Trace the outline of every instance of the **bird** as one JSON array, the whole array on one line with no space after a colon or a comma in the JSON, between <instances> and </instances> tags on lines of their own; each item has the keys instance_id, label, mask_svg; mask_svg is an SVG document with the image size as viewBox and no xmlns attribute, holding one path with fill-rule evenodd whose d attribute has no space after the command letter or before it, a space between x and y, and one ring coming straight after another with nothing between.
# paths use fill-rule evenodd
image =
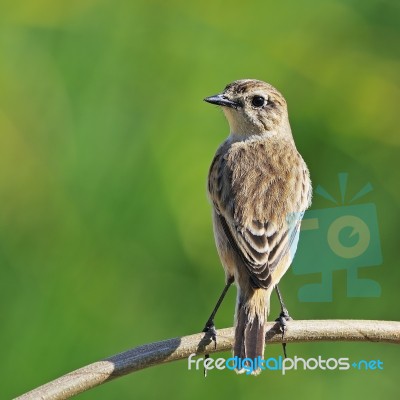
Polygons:
<instances>
[{"instance_id":1,"label":"bird","mask_svg":"<svg viewBox=\"0 0 400 400\"><path fill-rule=\"evenodd\" d=\"M213 231L218 254L225 272L225 287L203 331L208 332L216 344L215 314L231 284L237 285L233 355L243 360L263 359L264 353L267 316L269 312L271 292L276 288L281 304L280 321L283 329L290 318L283 302L277 285L290 266L297 248L302 217L311 204L312 186L309 171L306 164L295 145L290 126L286 101L282 94L270 84L256 79L241 79L228 84L222 92L203 99L207 102L221 107L229 125L230 131L228 137L218 148L209 169L208 180L208 195L212 208ZM261 370L257 368L251 372L257 376ZM242 368L236 368L238 374L246 371Z\"/></svg>"}]
</instances>

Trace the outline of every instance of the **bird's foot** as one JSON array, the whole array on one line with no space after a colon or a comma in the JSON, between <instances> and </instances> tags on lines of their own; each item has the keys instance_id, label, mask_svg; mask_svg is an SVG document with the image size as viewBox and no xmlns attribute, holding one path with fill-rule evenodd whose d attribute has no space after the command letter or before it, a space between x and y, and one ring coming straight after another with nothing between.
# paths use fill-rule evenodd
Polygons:
<instances>
[{"instance_id":1,"label":"bird's foot","mask_svg":"<svg viewBox=\"0 0 400 400\"><path fill-rule=\"evenodd\" d=\"M284 338L285 334L287 330L287 321L293 320L290 316L286 308L284 308L279 315L279 316L275 321L279 322L280 329L282 333L282 341L285 339ZM284 358L287 358L286 346L286 342L282 342L282 348L284 353Z\"/></svg>"},{"instance_id":2,"label":"bird's foot","mask_svg":"<svg viewBox=\"0 0 400 400\"><path fill-rule=\"evenodd\" d=\"M287 310L288 309L283 309L276 320L275 321L279 322L281 333L282 331L282 337L283 337L287 330L287 321L293 320L290 316Z\"/></svg>"},{"instance_id":3,"label":"bird's foot","mask_svg":"<svg viewBox=\"0 0 400 400\"><path fill-rule=\"evenodd\" d=\"M209 337L214 343L214 347L216 350L217 342L217 332L213 320L208 320L203 330L204 334L205 332ZM206 356L208 356L207 354Z\"/></svg>"},{"instance_id":4,"label":"bird's foot","mask_svg":"<svg viewBox=\"0 0 400 400\"><path fill-rule=\"evenodd\" d=\"M209 320L206 324L203 330L204 333L209 337L212 342L214 342L214 349L216 349L217 345L217 333L213 320ZM207 374L207 370L205 366L204 367L204 375L206 378ZM206 360L210 357L208 353L206 354L205 355L205 360Z\"/></svg>"}]
</instances>

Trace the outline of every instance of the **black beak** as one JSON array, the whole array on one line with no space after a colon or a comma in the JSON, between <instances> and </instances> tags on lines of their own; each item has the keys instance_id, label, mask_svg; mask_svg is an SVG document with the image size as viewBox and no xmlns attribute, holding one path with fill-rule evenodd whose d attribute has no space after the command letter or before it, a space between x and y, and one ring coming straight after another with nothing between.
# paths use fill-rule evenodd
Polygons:
<instances>
[{"instance_id":1,"label":"black beak","mask_svg":"<svg viewBox=\"0 0 400 400\"><path fill-rule=\"evenodd\" d=\"M227 107L230 107L236 109L240 107L240 104L231 100L230 100L225 96L222 94L216 94L218 95L211 96L204 99L204 101L208 102L209 103Z\"/></svg>"}]
</instances>

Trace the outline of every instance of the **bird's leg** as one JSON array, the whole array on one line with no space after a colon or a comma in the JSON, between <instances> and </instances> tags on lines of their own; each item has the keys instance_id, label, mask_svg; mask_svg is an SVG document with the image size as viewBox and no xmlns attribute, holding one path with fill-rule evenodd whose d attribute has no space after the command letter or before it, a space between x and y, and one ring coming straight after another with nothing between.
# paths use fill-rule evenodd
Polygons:
<instances>
[{"instance_id":1,"label":"bird's leg","mask_svg":"<svg viewBox=\"0 0 400 400\"><path fill-rule=\"evenodd\" d=\"M226 294L234 280L234 278L233 277L229 277L225 286L213 310L204 327L203 332L210 336L211 340L214 342L214 346L216 349L217 343L216 338L217 334L214 323L214 319L217 312ZM209 354L205 354L205 359L209 358ZM207 372L206 368L204 371L204 375L206 376Z\"/></svg>"},{"instance_id":2,"label":"bird's leg","mask_svg":"<svg viewBox=\"0 0 400 400\"><path fill-rule=\"evenodd\" d=\"M216 331L214 323L214 319L217 312L229 288L233 282L235 278L231 277L230 277L227 282L214 308L204 327L203 332L210 334L211 339L215 342L215 348L216 346Z\"/></svg>"},{"instance_id":3,"label":"bird's leg","mask_svg":"<svg viewBox=\"0 0 400 400\"><path fill-rule=\"evenodd\" d=\"M284 337L287 327L286 321L292 320L284 303L279 289L277 285L275 287L277 293L281 308L281 312L276 320L277 321L279 322L280 328L282 332L282 339L283 341ZM282 342L283 351L284 353L284 357L287 358L286 347L286 343Z\"/></svg>"}]
</instances>

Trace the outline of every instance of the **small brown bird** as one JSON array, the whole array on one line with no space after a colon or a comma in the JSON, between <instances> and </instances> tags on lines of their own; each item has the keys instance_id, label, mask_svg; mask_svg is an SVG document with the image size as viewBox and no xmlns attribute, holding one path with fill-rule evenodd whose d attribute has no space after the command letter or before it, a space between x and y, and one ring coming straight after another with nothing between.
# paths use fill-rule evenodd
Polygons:
<instances>
[{"instance_id":1,"label":"small brown bird","mask_svg":"<svg viewBox=\"0 0 400 400\"><path fill-rule=\"evenodd\" d=\"M230 125L230 134L218 149L210 167L208 181L208 191L213 207L213 224L216 246L226 274L226 286L205 328L215 340L214 316L231 283L235 282L237 286L237 299L235 319L235 339L233 353L241 359L263 357L265 342L265 326L269 309L271 293L291 264L297 247L302 216L310 204L312 191L308 168L297 150L292 136L285 99L272 85L258 80L247 79L235 81L228 85L221 94L205 98L206 102L221 106ZM282 301L281 319L289 318ZM259 368L252 373L260 373Z\"/></svg>"}]
</instances>

